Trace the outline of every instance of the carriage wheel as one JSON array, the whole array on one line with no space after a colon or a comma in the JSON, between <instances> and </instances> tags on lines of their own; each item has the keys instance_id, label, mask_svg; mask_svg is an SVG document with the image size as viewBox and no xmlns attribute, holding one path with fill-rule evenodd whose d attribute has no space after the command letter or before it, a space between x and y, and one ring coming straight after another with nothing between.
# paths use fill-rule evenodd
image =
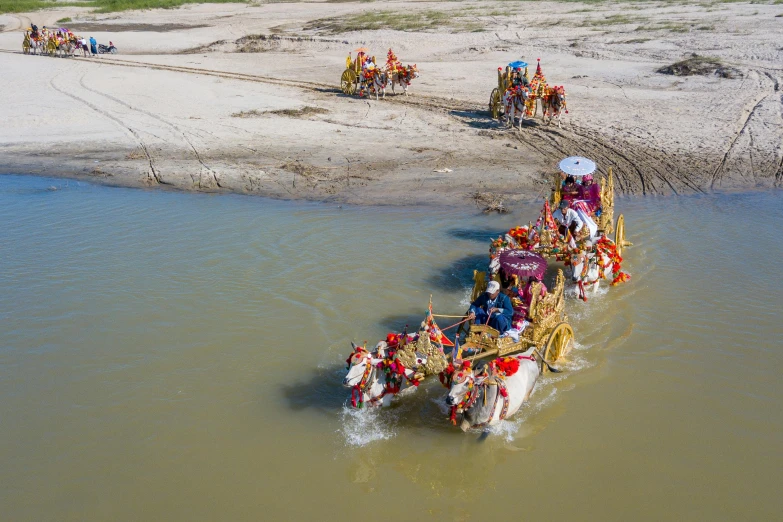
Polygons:
<instances>
[{"instance_id":1,"label":"carriage wheel","mask_svg":"<svg viewBox=\"0 0 783 522\"><path fill-rule=\"evenodd\" d=\"M624 217L621 213L617 220L615 228L615 241L617 253L620 256L622 256L623 247L632 246L632 243L626 240L625 231L624 221Z\"/></svg>"},{"instance_id":2,"label":"carriage wheel","mask_svg":"<svg viewBox=\"0 0 783 522\"><path fill-rule=\"evenodd\" d=\"M565 322L560 322L552 331L547 341L543 352L543 356L547 363L551 364L555 363L569 352L573 346L574 332L570 325ZM541 366L542 373L549 371L547 367L542 361Z\"/></svg>"},{"instance_id":3,"label":"carriage wheel","mask_svg":"<svg viewBox=\"0 0 783 522\"><path fill-rule=\"evenodd\" d=\"M491 114L493 119L498 119L501 115L501 101L499 92L498 88L494 88L490 95L489 106L489 111Z\"/></svg>"},{"instance_id":4,"label":"carriage wheel","mask_svg":"<svg viewBox=\"0 0 783 522\"><path fill-rule=\"evenodd\" d=\"M349 95L353 95L356 90L356 75L352 69L346 69L343 73L341 77L341 89L344 94Z\"/></svg>"}]
</instances>

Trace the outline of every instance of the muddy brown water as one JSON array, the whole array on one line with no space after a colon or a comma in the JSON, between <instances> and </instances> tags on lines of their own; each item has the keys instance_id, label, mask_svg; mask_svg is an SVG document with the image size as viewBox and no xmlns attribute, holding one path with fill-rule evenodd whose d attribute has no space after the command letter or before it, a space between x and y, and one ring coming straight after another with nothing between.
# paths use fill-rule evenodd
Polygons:
<instances>
[{"instance_id":1,"label":"muddy brown water","mask_svg":"<svg viewBox=\"0 0 783 522\"><path fill-rule=\"evenodd\" d=\"M377 340L388 331L419 320L431 292L437 313L464 312L471 270L484 264L490 235L534 217L535 207L523 207L510 216L483 216L466 210L365 208L110 188L62 180L5 176L0 177L0 246L0 331L0 504L3 520L335 520L448 519L766 520L779 517L781 473L781 311L783 286L778 273L783 194L771 193L618 200L634 245L625 258L633 279L628 284L600 292L585 304L571 298L566 305L579 342L560 375L541 378L529 404L484 438L448 425L439 382L427 382L385 411L351 411L346 405L350 394L340 385L350 341Z\"/></svg>"}]
</instances>

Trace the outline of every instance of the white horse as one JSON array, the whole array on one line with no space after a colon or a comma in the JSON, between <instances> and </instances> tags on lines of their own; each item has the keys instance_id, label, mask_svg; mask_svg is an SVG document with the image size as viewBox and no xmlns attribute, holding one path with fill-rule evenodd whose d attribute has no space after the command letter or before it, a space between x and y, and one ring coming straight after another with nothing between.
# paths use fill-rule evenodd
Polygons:
<instances>
[{"instance_id":1,"label":"white horse","mask_svg":"<svg viewBox=\"0 0 783 522\"><path fill-rule=\"evenodd\" d=\"M503 93L502 102L504 109L504 114L507 125L513 127L515 119L518 118L519 122L519 128L521 131L522 123L526 116L525 104L529 97L529 91L523 88L521 89L508 89Z\"/></svg>"},{"instance_id":2,"label":"white horse","mask_svg":"<svg viewBox=\"0 0 783 522\"><path fill-rule=\"evenodd\" d=\"M463 419L460 427L464 431L473 428L482 428L496 424L517 412L528 398L532 392L540 372L539 365L533 355L536 347L531 347L528 351L514 357L519 363L518 370L508 377L495 366L496 360L489 364L484 373L477 375L469 365L463 365L462 361L455 361L455 366L462 366L451 375L451 383L446 402L452 409L451 421L456 424L456 413L462 413Z\"/></svg>"},{"instance_id":3,"label":"white horse","mask_svg":"<svg viewBox=\"0 0 783 522\"><path fill-rule=\"evenodd\" d=\"M348 372L343 381L344 386L352 389L351 405L357 409L366 406L389 406L392 397L406 387L419 384L416 378L416 368L389 367L394 361L390 361L388 347L386 341L380 341L372 352L361 346L351 343L353 350L347 361L348 365ZM422 366L427 362L426 356L417 354L417 365Z\"/></svg>"},{"instance_id":4,"label":"white horse","mask_svg":"<svg viewBox=\"0 0 783 522\"><path fill-rule=\"evenodd\" d=\"M370 97L374 93L377 101L381 93L385 99L385 92L388 81L388 75L379 69L375 68L370 72L362 73L367 75L363 77L361 84L361 95Z\"/></svg>"},{"instance_id":5,"label":"white horse","mask_svg":"<svg viewBox=\"0 0 783 522\"><path fill-rule=\"evenodd\" d=\"M577 294L579 298L586 302L587 300L587 291L592 290L594 292L598 289L601 279L606 279L607 274L611 274L611 260L606 254L599 252L592 252L580 251L579 253L572 256L572 281L577 287Z\"/></svg>"},{"instance_id":6,"label":"white horse","mask_svg":"<svg viewBox=\"0 0 783 522\"><path fill-rule=\"evenodd\" d=\"M416 63L400 69L398 69L391 73L391 83L393 94L395 90L395 85L399 85L403 90L403 94L408 95L408 88L412 80L419 77L419 74Z\"/></svg>"},{"instance_id":7,"label":"white horse","mask_svg":"<svg viewBox=\"0 0 783 522\"><path fill-rule=\"evenodd\" d=\"M43 39L39 37L35 39L31 38L30 41L30 54L34 55L39 53L43 54L43 46L44 48Z\"/></svg>"},{"instance_id":8,"label":"white horse","mask_svg":"<svg viewBox=\"0 0 783 522\"><path fill-rule=\"evenodd\" d=\"M561 85L556 87L547 89L547 93L542 99L542 118L547 124L551 124L552 121L556 119L560 129L561 125L561 116L564 111L567 113L566 104L566 96L564 88Z\"/></svg>"},{"instance_id":9,"label":"white horse","mask_svg":"<svg viewBox=\"0 0 783 522\"><path fill-rule=\"evenodd\" d=\"M380 93L385 100L386 89L388 82L388 75L384 72L379 70L373 75L372 79L373 89L376 96L376 100L380 99L378 98Z\"/></svg>"}]
</instances>

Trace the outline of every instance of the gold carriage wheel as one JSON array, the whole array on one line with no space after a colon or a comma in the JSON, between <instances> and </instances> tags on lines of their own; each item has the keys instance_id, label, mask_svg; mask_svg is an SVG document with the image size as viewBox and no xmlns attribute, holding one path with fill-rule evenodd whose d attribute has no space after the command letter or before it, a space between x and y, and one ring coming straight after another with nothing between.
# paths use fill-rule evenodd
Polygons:
<instances>
[{"instance_id":1,"label":"gold carriage wheel","mask_svg":"<svg viewBox=\"0 0 783 522\"><path fill-rule=\"evenodd\" d=\"M500 96L498 88L494 88L490 95L489 108L491 114L493 119L498 119L501 114L501 109L500 105L501 103Z\"/></svg>"},{"instance_id":2,"label":"gold carriage wheel","mask_svg":"<svg viewBox=\"0 0 783 522\"><path fill-rule=\"evenodd\" d=\"M625 236L624 215L620 214L617 220L615 227L615 241L617 253L620 256L622 256L622 252L624 247L629 244L625 241Z\"/></svg>"},{"instance_id":3,"label":"gold carriage wheel","mask_svg":"<svg viewBox=\"0 0 783 522\"><path fill-rule=\"evenodd\" d=\"M548 364L555 364L559 359L567 354L573 346L574 332L570 325L566 322L560 322L552 331L547 341L542 355ZM542 361L542 373L548 371L547 367Z\"/></svg>"},{"instance_id":4,"label":"gold carriage wheel","mask_svg":"<svg viewBox=\"0 0 783 522\"><path fill-rule=\"evenodd\" d=\"M355 93L356 86L355 85L356 75L352 69L346 69L343 73L341 77L341 89L343 93L347 95L351 95Z\"/></svg>"}]
</instances>

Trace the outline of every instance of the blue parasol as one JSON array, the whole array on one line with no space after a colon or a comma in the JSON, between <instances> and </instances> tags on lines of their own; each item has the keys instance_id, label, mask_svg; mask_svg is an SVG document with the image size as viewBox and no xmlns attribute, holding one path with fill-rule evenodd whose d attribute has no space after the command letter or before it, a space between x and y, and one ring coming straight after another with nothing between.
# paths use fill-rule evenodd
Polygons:
<instances>
[{"instance_id":1,"label":"blue parasol","mask_svg":"<svg viewBox=\"0 0 783 522\"><path fill-rule=\"evenodd\" d=\"M528 65L526 62L522 61L515 61L510 63L507 65L513 69L519 69L527 67Z\"/></svg>"},{"instance_id":2,"label":"blue parasol","mask_svg":"<svg viewBox=\"0 0 783 522\"><path fill-rule=\"evenodd\" d=\"M596 165L595 162L587 158L578 156L574 156L563 159L558 165L561 171L568 175L577 176L582 176L593 173L596 169Z\"/></svg>"}]
</instances>

